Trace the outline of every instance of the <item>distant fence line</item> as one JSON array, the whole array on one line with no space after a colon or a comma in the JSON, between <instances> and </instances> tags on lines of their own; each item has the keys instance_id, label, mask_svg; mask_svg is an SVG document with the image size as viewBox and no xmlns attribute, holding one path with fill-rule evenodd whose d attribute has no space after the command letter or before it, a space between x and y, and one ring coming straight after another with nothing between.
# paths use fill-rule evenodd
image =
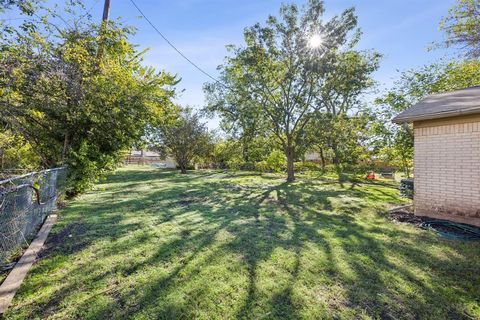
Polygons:
<instances>
[{"instance_id":1,"label":"distant fence line","mask_svg":"<svg viewBox=\"0 0 480 320\"><path fill-rule=\"evenodd\" d=\"M145 165L158 163L162 161L162 159L158 156L143 156L145 157L133 155L130 155L125 157L124 162L125 165L129 165L133 164L138 165Z\"/></svg>"},{"instance_id":2,"label":"distant fence line","mask_svg":"<svg viewBox=\"0 0 480 320\"><path fill-rule=\"evenodd\" d=\"M27 244L38 228L43 222L48 214L57 208L57 201L60 196L64 194L66 185L67 170L65 167L61 167L27 174L0 181L0 265L4 264L14 251Z\"/></svg>"},{"instance_id":3,"label":"distant fence line","mask_svg":"<svg viewBox=\"0 0 480 320\"><path fill-rule=\"evenodd\" d=\"M124 162L124 165L152 165L157 166L163 168L176 168L176 164L174 160L170 158L163 158L159 156L149 156L133 155L129 155L124 158L123 164Z\"/></svg>"}]
</instances>

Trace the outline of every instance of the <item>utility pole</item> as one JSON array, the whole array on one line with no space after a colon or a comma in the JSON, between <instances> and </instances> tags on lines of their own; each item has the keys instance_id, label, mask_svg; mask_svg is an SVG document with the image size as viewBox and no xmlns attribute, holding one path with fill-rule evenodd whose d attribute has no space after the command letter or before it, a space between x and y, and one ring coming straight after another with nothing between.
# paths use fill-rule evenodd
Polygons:
<instances>
[{"instance_id":1,"label":"utility pole","mask_svg":"<svg viewBox=\"0 0 480 320\"><path fill-rule=\"evenodd\" d=\"M104 47L103 49L103 41L104 31L106 30L109 18L111 0L105 0L103 14L102 20L102 24L100 28L100 38L99 47L97 53L97 57L99 61L102 59Z\"/></svg>"},{"instance_id":2,"label":"utility pole","mask_svg":"<svg viewBox=\"0 0 480 320\"><path fill-rule=\"evenodd\" d=\"M104 24L106 21L107 23L109 19L110 7L110 0L105 0L103 14L102 22L103 20Z\"/></svg>"}]
</instances>

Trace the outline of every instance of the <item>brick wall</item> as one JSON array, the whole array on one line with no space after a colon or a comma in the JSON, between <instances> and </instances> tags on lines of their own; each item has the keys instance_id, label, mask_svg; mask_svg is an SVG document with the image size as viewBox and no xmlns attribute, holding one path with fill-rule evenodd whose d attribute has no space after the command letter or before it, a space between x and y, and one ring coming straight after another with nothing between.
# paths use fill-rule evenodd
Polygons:
<instances>
[{"instance_id":1,"label":"brick wall","mask_svg":"<svg viewBox=\"0 0 480 320\"><path fill-rule=\"evenodd\" d=\"M414 167L415 185L415 214L420 215L434 217L480 226L480 115L476 115L433 120L418 121L414 123L415 143Z\"/></svg>"}]
</instances>

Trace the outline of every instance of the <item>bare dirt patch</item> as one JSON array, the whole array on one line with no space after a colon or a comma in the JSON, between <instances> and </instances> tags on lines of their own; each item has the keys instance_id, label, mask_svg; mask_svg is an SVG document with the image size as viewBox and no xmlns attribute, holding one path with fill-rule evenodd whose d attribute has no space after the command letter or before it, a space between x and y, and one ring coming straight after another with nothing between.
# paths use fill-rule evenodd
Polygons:
<instances>
[{"instance_id":1,"label":"bare dirt patch","mask_svg":"<svg viewBox=\"0 0 480 320\"><path fill-rule=\"evenodd\" d=\"M58 251L65 252L66 247L68 247L67 251L72 252L77 252L82 250L86 246L87 242L84 236L87 231L87 226L81 223L74 223L67 226L61 230L56 233L51 235L47 240L42 251L40 252L38 256L40 259L51 255Z\"/></svg>"}]
</instances>

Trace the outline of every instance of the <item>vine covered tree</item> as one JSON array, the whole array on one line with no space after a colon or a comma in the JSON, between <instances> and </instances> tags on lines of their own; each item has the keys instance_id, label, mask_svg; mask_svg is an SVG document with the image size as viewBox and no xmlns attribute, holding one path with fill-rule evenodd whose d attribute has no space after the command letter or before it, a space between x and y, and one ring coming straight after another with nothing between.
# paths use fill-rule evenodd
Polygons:
<instances>
[{"instance_id":1,"label":"vine covered tree","mask_svg":"<svg viewBox=\"0 0 480 320\"><path fill-rule=\"evenodd\" d=\"M0 124L28 142L40 160L42 168L68 164L71 184L69 192L74 194L82 191L104 173L113 168L121 161L124 150L128 150L143 135L146 126L153 123L162 122L172 107L170 99L174 94L173 88L177 80L166 72L158 72L151 68L143 66L142 56L128 40L133 30L116 22L109 22L108 27L104 27L91 21L80 1L68 1L59 23L57 11L39 7L34 16L28 16L19 28L12 29L6 24L2 34L0 56ZM23 0L24 4L33 2Z\"/></svg>"}]
</instances>

